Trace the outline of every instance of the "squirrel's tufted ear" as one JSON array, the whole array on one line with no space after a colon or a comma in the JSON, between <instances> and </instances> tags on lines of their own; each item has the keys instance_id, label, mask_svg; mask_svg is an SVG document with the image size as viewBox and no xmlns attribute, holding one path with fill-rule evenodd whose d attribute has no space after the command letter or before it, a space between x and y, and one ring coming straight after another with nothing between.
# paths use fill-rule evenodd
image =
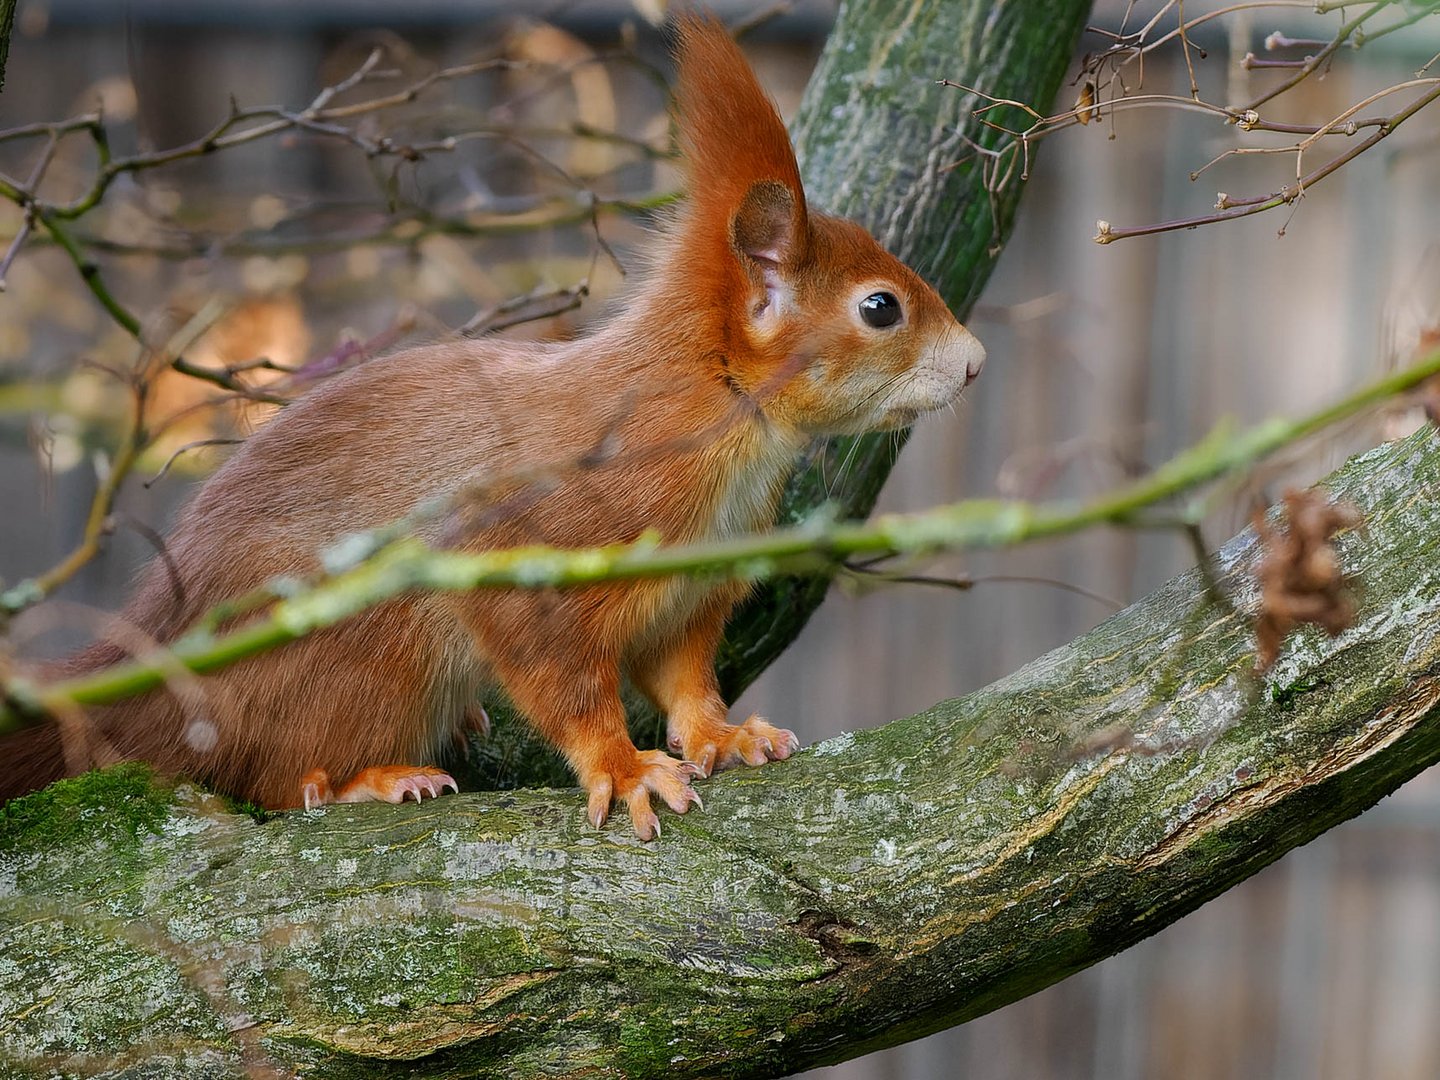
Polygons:
<instances>
[{"instance_id":1,"label":"squirrel's tufted ear","mask_svg":"<svg viewBox=\"0 0 1440 1080\"><path fill-rule=\"evenodd\" d=\"M805 197L790 139L776 108L757 81L747 61L723 25L711 17L689 15L678 25L678 126L687 174L692 228L708 233L753 259L785 264L802 256L808 228Z\"/></svg>"},{"instance_id":2,"label":"squirrel's tufted ear","mask_svg":"<svg viewBox=\"0 0 1440 1080\"><path fill-rule=\"evenodd\" d=\"M768 270L790 262L796 242L796 202L788 188L774 181L760 181L752 186L742 199L731 221L730 236L732 245L738 253L761 265L762 269Z\"/></svg>"}]
</instances>

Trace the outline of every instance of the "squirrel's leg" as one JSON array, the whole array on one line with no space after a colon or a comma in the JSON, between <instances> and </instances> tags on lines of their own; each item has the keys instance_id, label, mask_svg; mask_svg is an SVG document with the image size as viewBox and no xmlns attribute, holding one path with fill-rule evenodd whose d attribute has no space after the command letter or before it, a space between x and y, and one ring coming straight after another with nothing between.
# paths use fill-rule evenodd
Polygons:
<instances>
[{"instance_id":1,"label":"squirrel's leg","mask_svg":"<svg viewBox=\"0 0 1440 1080\"><path fill-rule=\"evenodd\" d=\"M634 661L631 673L636 685L666 714L668 745L701 768L704 775L737 764L761 765L768 761L788 758L800 745L794 732L776 727L755 714L738 726L727 723L728 708L720 693L714 665L718 645L735 598L723 594L702 607L680 632L665 640L658 648Z\"/></svg>"},{"instance_id":2,"label":"squirrel's leg","mask_svg":"<svg viewBox=\"0 0 1440 1080\"><path fill-rule=\"evenodd\" d=\"M592 659L584 669L567 663L533 659L513 667L496 658L496 673L514 702L536 728L565 755L589 795L587 817L597 829L606 822L613 799L627 804L635 834L645 841L659 835L661 826L650 802L653 793L679 814L701 801L690 785L700 771L693 763L677 760L662 751L639 751L629 737L620 693L618 664Z\"/></svg>"},{"instance_id":3,"label":"squirrel's leg","mask_svg":"<svg viewBox=\"0 0 1440 1080\"><path fill-rule=\"evenodd\" d=\"M462 696L437 689L456 665L443 663L447 647L453 654L471 646L464 630L436 617L434 602L420 596L392 600L270 653L248 659L205 679L206 715L214 727L209 748L186 747L187 739L175 739L174 766L228 794L277 810L335 802L419 800L458 787L452 776L429 766L446 733L458 722ZM134 756L170 763L149 753Z\"/></svg>"}]
</instances>

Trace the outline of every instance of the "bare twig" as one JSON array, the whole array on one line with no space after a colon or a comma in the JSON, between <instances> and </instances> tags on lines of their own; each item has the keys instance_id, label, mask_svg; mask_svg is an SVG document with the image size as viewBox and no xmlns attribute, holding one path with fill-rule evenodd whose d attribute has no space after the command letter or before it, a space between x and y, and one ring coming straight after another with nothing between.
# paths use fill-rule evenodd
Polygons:
<instances>
[{"instance_id":1,"label":"bare twig","mask_svg":"<svg viewBox=\"0 0 1440 1080\"><path fill-rule=\"evenodd\" d=\"M1307 78L1323 65L1370 19L1391 5L1394 0L1379 0L1350 20L1343 24L1332 40L1315 54L1307 59L1307 64L1288 79L1251 100L1243 111L1258 110L1260 106L1288 92ZM1316 11L1325 10L1324 5L1316 4Z\"/></svg>"},{"instance_id":2,"label":"bare twig","mask_svg":"<svg viewBox=\"0 0 1440 1080\"><path fill-rule=\"evenodd\" d=\"M1396 0L1379 0L1343 23L1328 41L1289 38L1277 32L1265 38L1266 50L1304 46L1316 49L1302 59L1259 59L1249 52L1240 63L1245 67L1281 67L1295 70L1293 75L1241 107L1204 101L1197 86L1189 36L1195 28L1221 15L1265 8L1313 7L1309 0L1258 0L1225 6L1187 20L1180 0L1165 0L1138 30L1127 29L1136 4L1127 5L1119 30L1090 29L1110 40L1106 48L1085 58L1078 78L1083 90L1074 109L1044 117L1023 103L948 81L944 83L978 96L984 102L972 112L980 122L1012 140L989 152L993 161L984 174L993 196L1014 180L1014 169L996 167L999 162L1021 160L1020 178L1027 176L1033 143L1059 131L1132 108L1180 108L1210 113L1243 132L1264 131L1304 136L1298 143L1281 147L1237 147L1223 151L1190 174L1193 180L1218 162L1237 155L1294 153L1296 160L1295 183L1266 194L1240 197L1221 193L1214 213L1133 228L1117 228L1102 220L1095 239L1103 244L1127 237L1195 227L1288 205L1293 208L1306 189L1374 146L1398 126L1437 99L1433 91L1394 115L1355 118L1365 107L1390 94L1435 86L1435 81L1423 78L1424 67L1413 80L1393 85L1371 95L1322 124L1301 124L1262 117L1258 108L1326 69L1343 46L1355 47L1397 31L1440 12L1440 2L1427 0L1384 27L1367 32L1368 24ZM1157 49L1178 39L1192 86L1189 96L1142 93L1145 58ZM1304 156L1324 136L1350 137L1372 128L1372 137L1307 173ZM989 118L1001 106L1018 107L1033 119L1029 126L1014 130ZM1173 10L1179 21L1174 29L1156 35L1159 22ZM1139 70L1138 80L1133 86L1125 76L1132 64ZM1316 10L1339 10L1346 5L1322 2ZM981 155L981 148L970 145L970 155Z\"/></svg>"},{"instance_id":3,"label":"bare twig","mask_svg":"<svg viewBox=\"0 0 1440 1080\"><path fill-rule=\"evenodd\" d=\"M164 477L178 458L188 452L205 447L231 445L238 445L245 440L237 438L207 438L192 441L177 448L166 460L155 474L143 482L142 486L148 489Z\"/></svg>"},{"instance_id":4,"label":"bare twig","mask_svg":"<svg viewBox=\"0 0 1440 1080\"><path fill-rule=\"evenodd\" d=\"M348 92L395 75L379 68L382 52L374 49L351 74L320 91L303 110L294 111L275 106L236 108L201 137L177 146L120 157L111 156L106 128L99 114L87 114L56 123L28 124L0 132L0 143L43 136L48 146L27 182L0 178L0 195L27 211L23 224L10 241L2 267L7 267L27 242L52 242L66 252L92 294L125 331L140 340L140 320L110 291L90 253L155 254L176 259L200 255L277 254L293 251L331 251L366 245L412 246L428 235L483 236L587 224L595 230L601 250L614 257L597 228L601 213L644 212L674 200L669 194L635 200L597 197L584 183L530 148L525 139L544 136L602 139L629 146L649 157L667 156L670 151L619 133L598 131L581 125L546 131L499 125L429 140L409 141L386 135L377 136L350 125L355 121L414 102L439 83L458 80L486 71L531 68L531 62L493 59L437 69L394 92L338 105L336 99ZM417 161L431 153L453 151L465 138L501 138L578 192L571 206L558 206L555 213L478 219L473 215L449 219L414 208L397 213L379 227L360 234L334 234L260 241L243 238L221 239L197 236L179 241L118 240L84 235L68 226L100 205L114 181L122 175L141 173L296 130L351 144L370 158L390 157L402 164ZM47 202L37 194L54 149L64 138L86 133L95 145L99 163L87 190L67 202ZM175 369L236 393L253 394L234 379L195 367L178 356ZM561 76L607 58L597 54L557 69Z\"/></svg>"},{"instance_id":5,"label":"bare twig","mask_svg":"<svg viewBox=\"0 0 1440 1080\"><path fill-rule=\"evenodd\" d=\"M500 302L477 313L457 331L464 337L478 337L494 333L528 322L549 318L579 308L589 293L589 280L585 279L571 286L536 289L527 294Z\"/></svg>"},{"instance_id":6,"label":"bare twig","mask_svg":"<svg viewBox=\"0 0 1440 1080\"><path fill-rule=\"evenodd\" d=\"M729 28L732 35L738 39L743 38L773 20L789 14L795 6L794 0L777 0L766 7L758 8L730 24Z\"/></svg>"},{"instance_id":7,"label":"bare twig","mask_svg":"<svg viewBox=\"0 0 1440 1080\"><path fill-rule=\"evenodd\" d=\"M35 219L33 207L26 206L21 225L12 238L6 251L0 259L0 293L6 289L6 278L12 263L32 231Z\"/></svg>"},{"instance_id":8,"label":"bare twig","mask_svg":"<svg viewBox=\"0 0 1440 1080\"><path fill-rule=\"evenodd\" d=\"M11 588L0 594L0 615L13 615L43 600L77 573L95 557L113 528L111 511L120 488L132 469L146 441L144 425L145 383L138 379L133 383L130 414L116 453L103 471L88 514L81 541L62 559L48 570Z\"/></svg>"},{"instance_id":9,"label":"bare twig","mask_svg":"<svg viewBox=\"0 0 1440 1080\"><path fill-rule=\"evenodd\" d=\"M839 572L863 583L873 583L886 585L909 584L942 588L963 592L971 591L976 585L991 584L1034 584L1053 588L1097 602L1116 612L1125 606L1118 600L1059 579L1025 575L986 575L978 577L967 575L948 577L892 571L876 565L888 557L884 556L877 559L857 561L847 561L840 566Z\"/></svg>"},{"instance_id":10,"label":"bare twig","mask_svg":"<svg viewBox=\"0 0 1440 1080\"><path fill-rule=\"evenodd\" d=\"M1099 223L1094 241L1104 244L1131 237L1192 228L1201 225L1248 216L1293 203L1304 195L1306 191L1389 136L1399 126L1422 109L1440 98L1440 80L1429 80L1435 84L1433 89L1410 106L1392 116L1370 136L1335 158L1298 179L1294 185L1288 185L1266 196L1238 199L1222 194L1217 204L1220 208L1214 213L1142 226L1117 228L1104 221Z\"/></svg>"}]
</instances>

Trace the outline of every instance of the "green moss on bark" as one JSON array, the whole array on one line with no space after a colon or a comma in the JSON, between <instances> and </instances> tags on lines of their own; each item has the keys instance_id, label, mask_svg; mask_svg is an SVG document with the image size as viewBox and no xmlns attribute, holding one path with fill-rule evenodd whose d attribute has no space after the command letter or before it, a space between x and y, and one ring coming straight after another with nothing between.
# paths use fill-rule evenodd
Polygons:
<instances>
[{"instance_id":1,"label":"green moss on bark","mask_svg":"<svg viewBox=\"0 0 1440 1080\"><path fill-rule=\"evenodd\" d=\"M82 838L102 846L112 854L135 847L142 835L153 835L166 816L173 786L158 782L143 764L130 763L59 782L25 797L0 805L0 852L22 850L38 857L53 850L66 848Z\"/></svg>"}]
</instances>

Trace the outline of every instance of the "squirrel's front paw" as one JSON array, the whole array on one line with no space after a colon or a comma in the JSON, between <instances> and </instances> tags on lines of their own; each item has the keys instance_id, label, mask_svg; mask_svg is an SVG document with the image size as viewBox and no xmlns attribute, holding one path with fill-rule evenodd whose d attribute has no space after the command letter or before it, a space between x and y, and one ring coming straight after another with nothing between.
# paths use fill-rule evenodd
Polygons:
<instances>
[{"instance_id":1,"label":"squirrel's front paw","mask_svg":"<svg viewBox=\"0 0 1440 1080\"><path fill-rule=\"evenodd\" d=\"M761 765L769 761L786 759L800 747L798 737L790 730L777 728L758 715L752 715L741 725L722 724L710 725L688 732L683 737L671 736L670 743L672 750L682 751L687 759L693 761L703 770L702 775L709 776L712 772L740 764Z\"/></svg>"},{"instance_id":2,"label":"squirrel's front paw","mask_svg":"<svg viewBox=\"0 0 1440 1080\"><path fill-rule=\"evenodd\" d=\"M651 806L650 794L658 795L675 813L684 814L691 805L701 805L700 797L691 786L693 778L703 775L699 766L689 761L680 761L661 751L635 751L632 762L596 772L584 780L589 795L587 817L597 829L607 821L612 800L617 799L627 804L635 833L641 840L650 840L660 835L660 823Z\"/></svg>"}]
</instances>

